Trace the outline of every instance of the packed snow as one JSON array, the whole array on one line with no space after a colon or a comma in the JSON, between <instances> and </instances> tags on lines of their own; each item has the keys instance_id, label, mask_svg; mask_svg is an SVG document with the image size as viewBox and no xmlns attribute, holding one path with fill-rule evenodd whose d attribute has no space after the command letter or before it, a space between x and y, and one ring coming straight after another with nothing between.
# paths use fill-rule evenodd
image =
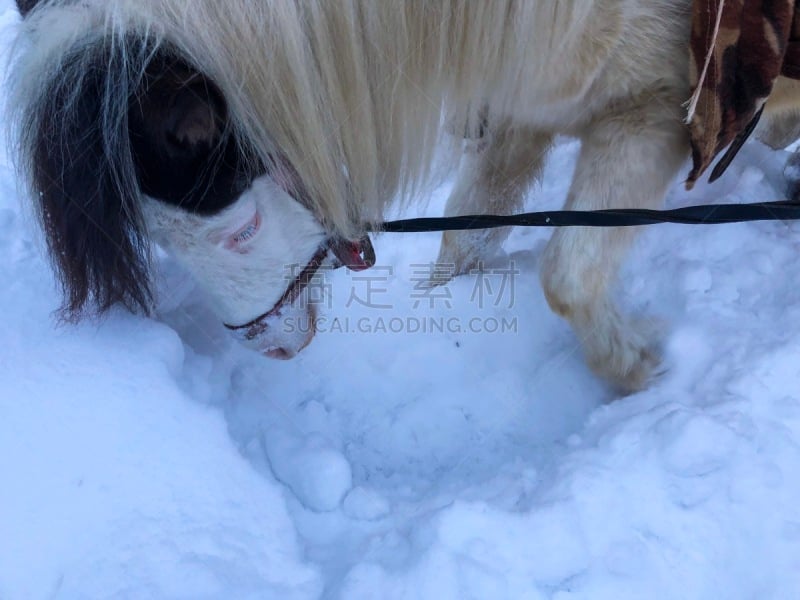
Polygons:
<instances>
[{"instance_id":1,"label":"packed snow","mask_svg":"<svg viewBox=\"0 0 800 600\"><path fill-rule=\"evenodd\" d=\"M664 332L664 372L647 391L621 398L588 371L570 328L548 310L538 283L537 264L549 232L518 229L482 273L459 278L432 293L422 288L439 245L436 234L385 234L376 240L378 267L361 273L328 271L320 287L321 331L300 357L285 363L261 358L231 340L189 278L167 257L159 258L159 309L154 319L115 310L104 319L60 326L53 317L60 298L27 198L8 157L0 157L0 422L0 598L238 598L453 599L800 598L800 223L777 222L701 227L666 225L645 229L622 272L620 301ZM783 194L785 152L775 153L751 141L721 182L686 193L676 180L667 205L775 199ZM566 191L579 146L565 139L551 154L543 182L530 193L526 209L557 208ZM10 0L0 2L4 53L19 19ZM436 191L426 214L441 212L448 185Z\"/></svg>"}]
</instances>

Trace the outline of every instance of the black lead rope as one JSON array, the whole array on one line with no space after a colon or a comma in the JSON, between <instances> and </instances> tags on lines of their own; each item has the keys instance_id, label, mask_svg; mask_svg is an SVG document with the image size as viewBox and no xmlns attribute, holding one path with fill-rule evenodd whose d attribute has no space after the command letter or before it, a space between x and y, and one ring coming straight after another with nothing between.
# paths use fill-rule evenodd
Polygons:
<instances>
[{"instance_id":1,"label":"black lead rope","mask_svg":"<svg viewBox=\"0 0 800 600\"><path fill-rule=\"evenodd\" d=\"M374 226L370 230L376 232L422 232L485 229L512 226L543 227L566 227L575 226L598 227L620 227L641 226L662 223L671 223L695 225L725 224L753 221L783 221L800 219L800 203L791 201L773 201L741 204L718 204L690 206L668 210L630 209L610 209L590 211L545 211L503 216L499 215L468 215L451 217L415 218L390 221Z\"/></svg>"},{"instance_id":2,"label":"black lead rope","mask_svg":"<svg viewBox=\"0 0 800 600\"><path fill-rule=\"evenodd\" d=\"M800 202L782 200L778 201L738 204L714 204L690 206L669 210L631 209L611 209L588 211L550 211L532 212L513 215L469 215L450 217L402 219L386 222L367 229L374 232L424 232L487 229L511 226L542 227L566 227L575 226L598 227L625 227L669 223L700 225L722 224L755 221L780 221L800 219ZM764 110L763 106L743 131L738 134L710 174L709 182L714 182L723 174L756 127ZM481 123L481 136L485 126Z\"/></svg>"}]
</instances>

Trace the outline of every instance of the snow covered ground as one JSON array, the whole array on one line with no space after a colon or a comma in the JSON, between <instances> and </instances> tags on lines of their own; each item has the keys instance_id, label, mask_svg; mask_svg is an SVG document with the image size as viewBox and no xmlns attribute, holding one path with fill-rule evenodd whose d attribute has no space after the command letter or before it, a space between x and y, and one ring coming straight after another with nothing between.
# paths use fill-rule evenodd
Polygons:
<instances>
[{"instance_id":1,"label":"snow covered ground","mask_svg":"<svg viewBox=\"0 0 800 600\"><path fill-rule=\"evenodd\" d=\"M102 321L58 327L51 316L60 298L12 168L0 157L0 567L0 598L400 598L449 599L799 598L800 585L800 223L761 223L711 227L663 226L646 229L625 268L620 294L627 306L660 320L665 332L666 372L647 392L619 399L586 369L570 329L546 308L535 271L548 232L517 230L483 277L461 277L431 299L414 288L437 249L438 235L384 235L376 244L380 268L365 272L327 274L324 331L294 362L269 361L238 347L226 334L184 274L166 258L162 265L160 318L149 319L115 311ZM782 193L781 169L786 156L751 143L720 183L687 194L676 181L668 205L774 199ZM527 209L554 208L565 194L578 146L566 141L553 152L543 183L530 194ZM0 2L0 40L7 40L18 18L7 0ZM437 191L429 212L440 211L447 188Z\"/></svg>"}]
</instances>

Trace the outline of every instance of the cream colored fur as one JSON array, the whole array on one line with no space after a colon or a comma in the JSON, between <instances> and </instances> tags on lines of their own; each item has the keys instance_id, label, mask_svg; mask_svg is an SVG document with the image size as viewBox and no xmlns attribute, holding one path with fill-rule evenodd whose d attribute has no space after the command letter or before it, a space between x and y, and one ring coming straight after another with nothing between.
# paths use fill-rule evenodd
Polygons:
<instances>
[{"instance_id":1,"label":"cream colored fur","mask_svg":"<svg viewBox=\"0 0 800 600\"><path fill-rule=\"evenodd\" d=\"M389 202L408 199L426 188L445 122L466 124L468 133L477 130L483 115L488 115L490 141L487 151L469 157L447 212L508 212L520 206L525 189L536 177L553 134L578 136L584 144L567 202L567 208L657 207L689 150L682 106L689 97L687 48L690 0L403 0L84 0L59 15L51 11L46 18L64 20L59 40L50 35L32 61L42 70L55 69L67 40L135 31L171 43L219 85L229 103L237 129L264 155L280 149L312 192L310 210L328 232L358 236L361 222L380 221ZM556 231L542 258L541 278L549 304L573 325L592 367L625 392L645 386L658 359L650 335L619 312L611 298L612 283L634 231L574 229ZM262 251L251 253L252 265L218 262L203 236L207 228L176 225L163 228L173 248L217 296L225 320L250 319L267 309L282 293L286 282L274 273L275 261L260 262ZM301 263L309 258L320 231L309 225L307 215L274 208L286 200L275 191L263 190L259 202L264 214L287 239L265 237L258 247L278 260ZM447 234L439 259L465 270L500 244L503 233ZM268 246L287 243L296 248L291 257L281 256ZM38 27L35 13L29 27Z\"/></svg>"},{"instance_id":2,"label":"cream colored fur","mask_svg":"<svg viewBox=\"0 0 800 600\"><path fill-rule=\"evenodd\" d=\"M766 106L764 114L756 132L757 138L774 149L782 149L800 138L800 81L781 77L777 80Z\"/></svg>"}]
</instances>

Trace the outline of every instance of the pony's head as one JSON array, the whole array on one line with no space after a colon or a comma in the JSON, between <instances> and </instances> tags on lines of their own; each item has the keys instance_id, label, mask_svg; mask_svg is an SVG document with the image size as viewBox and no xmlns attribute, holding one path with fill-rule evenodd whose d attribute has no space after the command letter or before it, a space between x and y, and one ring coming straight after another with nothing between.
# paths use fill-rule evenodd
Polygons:
<instances>
[{"instance_id":1,"label":"pony's head","mask_svg":"<svg viewBox=\"0 0 800 600\"><path fill-rule=\"evenodd\" d=\"M134 310L151 309L151 241L156 241L185 264L213 301L221 320L272 356L291 356L309 341L307 336L276 331L274 317L303 315L313 322L312 310L300 308L307 292L297 273L309 278L329 247L345 265L367 267L360 244L365 224L379 221L389 200L414 196L424 184L441 131L442 107L434 91L444 86L444 60L432 58L434 51L461 45L446 41L450 28L435 26L437 10L387 2L293 2L262 0L18 0L26 17L17 54L13 100L23 168L28 173L55 268L65 291L64 316L73 317L120 303Z\"/></svg>"},{"instance_id":2,"label":"pony's head","mask_svg":"<svg viewBox=\"0 0 800 600\"><path fill-rule=\"evenodd\" d=\"M275 148L256 148L239 134L233 122L230 105L220 87L169 44L130 32L75 40L44 57L42 48L31 48L37 68L24 72L17 94L22 152L54 265L65 293L63 316L73 319L94 308L101 312L118 303L146 313L152 308L151 271L151 241L155 241L184 264L207 292L221 320L249 344L270 357L291 358L313 337L314 305L306 300L306 284L331 253L353 268L366 268L357 243L349 243L323 225L313 212L308 191L291 162ZM286 318L305 321L306 327L284 327ZM49 25L45 17L37 23L40 32Z\"/></svg>"}]
</instances>

